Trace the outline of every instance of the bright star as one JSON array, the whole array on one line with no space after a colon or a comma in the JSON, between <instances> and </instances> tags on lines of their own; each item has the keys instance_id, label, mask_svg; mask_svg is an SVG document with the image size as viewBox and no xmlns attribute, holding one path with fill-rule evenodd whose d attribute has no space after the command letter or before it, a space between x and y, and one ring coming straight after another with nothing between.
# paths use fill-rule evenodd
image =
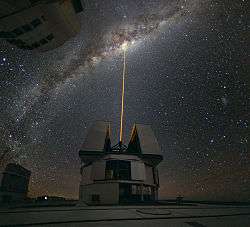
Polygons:
<instances>
[{"instance_id":1,"label":"bright star","mask_svg":"<svg viewBox=\"0 0 250 227\"><path fill-rule=\"evenodd\" d=\"M122 50L126 51L128 48L128 43L125 41L121 46Z\"/></svg>"}]
</instances>

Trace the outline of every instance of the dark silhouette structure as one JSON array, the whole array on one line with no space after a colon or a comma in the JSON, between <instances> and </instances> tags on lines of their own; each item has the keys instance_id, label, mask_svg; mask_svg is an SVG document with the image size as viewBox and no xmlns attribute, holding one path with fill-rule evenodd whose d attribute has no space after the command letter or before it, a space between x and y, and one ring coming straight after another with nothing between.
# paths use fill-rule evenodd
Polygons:
<instances>
[{"instance_id":1,"label":"dark silhouette structure","mask_svg":"<svg viewBox=\"0 0 250 227\"><path fill-rule=\"evenodd\" d=\"M73 37L80 31L80 22L77 16L79 12L83 11L83 7L80 0L0 0L0 38L17 47L24 50L36 50L41 52L51 50L60 46Z\"/></svg>"},{"instance_id":2,"label":"dark silhouette structure","mask_svg":"<svg viewBox=\"0 0 250 227\"><path fill-rule=\"evenodd\" d=\"M20 165L12 163L11 163L6 166L6 167L3 173L3 177L1 182L0 195L0 201L4 203L13 202L19 202L23 201L27 198L28 188L31 172L25 168Z\"/></svg>"}]
</instances>

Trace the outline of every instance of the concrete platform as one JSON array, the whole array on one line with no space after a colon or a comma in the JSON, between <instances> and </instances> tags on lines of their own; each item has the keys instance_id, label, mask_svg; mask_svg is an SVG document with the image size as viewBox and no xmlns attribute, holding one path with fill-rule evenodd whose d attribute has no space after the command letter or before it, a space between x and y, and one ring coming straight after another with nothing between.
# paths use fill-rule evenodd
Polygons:
<instances>
[{"instance_id":1,"label":"concrete platform","mask_svg":"<svg viewBox=\"0 0 250 227\"><path fill-rule=\"evenodd\" d=\"M186 206L165 206L113 206L91 207L81 207L77 206L73 207L55 207L4 209L0 210L0 226L112 226L154 226L187 226L201 227L208 226L250 226L250 206L222 206L208 205Z\"/></svg>"}]
</instances>

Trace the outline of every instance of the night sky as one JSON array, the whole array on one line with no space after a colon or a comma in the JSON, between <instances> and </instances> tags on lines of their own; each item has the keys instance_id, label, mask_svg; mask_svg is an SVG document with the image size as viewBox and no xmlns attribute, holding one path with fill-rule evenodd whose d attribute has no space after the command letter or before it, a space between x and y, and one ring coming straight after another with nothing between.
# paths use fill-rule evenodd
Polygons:
<instances>
[{"instance_id":1,"label":"night sky","mask_svg":"<svg viewBox=\"0 0 250 227\"><path fill-rule=\"evenodd\" d=\"M78 15L81 22L81 32L57 49L43 53L21 50L3 41L0 42L0 109L1 149L8 146L15 155L15 161L32 171L29 196L36 196L45 194L77 198L80 178L80 163L78 152L86 135L86 129L94 120L108 120L112 122L113 145L118 142L119 122L121 101L122 69L122 54L121 45L124 41L128 41L125 101L125 142L127 142L134 122L148 124L152 126L163 152L164 160L160 165L160 198L172 198L182 194L186 199L235 200L249 200L250 196L249 109L249 25L247 25L247 0L228 1L170 0L93 0L85 3L86 7L85 11Z\"/></svg>"}]
</instances>

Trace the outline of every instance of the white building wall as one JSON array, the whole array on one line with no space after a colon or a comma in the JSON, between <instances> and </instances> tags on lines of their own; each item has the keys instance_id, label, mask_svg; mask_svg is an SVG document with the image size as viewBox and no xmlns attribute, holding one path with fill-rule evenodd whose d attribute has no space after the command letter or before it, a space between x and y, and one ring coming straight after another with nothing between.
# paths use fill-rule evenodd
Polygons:
<instances>
[{"instance_id":1,"label":"white building wall","mask_svg":"<svg viewBox=\"0 0 250 227\"><path fill-rule=\"evenodd\" d=\"M93 183L93 180L91 179L92 173L92 165L91 165L84 167L82 170L81 181L81 185L83 185Z\"/></svg>"},{"instance_id":2,"label":"white building wall","mask_svg":"<svg viewBox=\"0 0 250 227\"><path fill-rule=\"evenodd\" d=\"M134 155L118 154L119 155L113 154L109 154L111 155L108 155L103 159L108 160L119 160L130 161L131 165L131 179L134 180L138 180L143 181L146 179L145 172L145 165L138 157ZM105 167L104 168L105 170Z\"/></svg>"},{"instance_id":3,"label":"white building wall","mask_svg":"<svg viewBox=\"0 0 250 227\"><path fill-rule=\"evenodd\" d=\"M97 161L93 163L92 174L91 179L96 180L105 180L105 173L106 161L102 160L98 160L100 161Z\"/></svg>"},{"instance_id":4,"label":"white building wall","mask_svg":"<svg viewBox=\"0 0 250 227\"><path fill-rule=\"evenodd\" d=\"M97 183L89 185L84 185L80 186L80 199L88 204L118 204L119 202L119 184L117 183ZM100 197L100 202L93 202L92 199L92 195L99 195Z\"/></svg>"},{"instance_id":5,"label":"white building wall","mask_svg":"<svg viewBox=\"0 0 250 227\"><path fill-rule=\"evenodd\" d=\"M119 203L119 183L128 183L133 184L137 183L145 184L154 185L154 181L153 168L147 165L137 157L130 155L117 155L109 154L101 159L94 162L90 165L82 169L82 180L79 191L79 196L80 200L85 202L88 204L115 204ZM117 183L114 179L113 181L105 180L105 175L106 161L109 160L125 160L130 161L131 165L131 181L126 182L118 180ZM92 201L92 196L99 197L101 201Z\"/></svg>"},{"instance_id":6,"label":"white building wall","mask_svg":"<svg viewBox=\"0 0 250 227\"><path fill-rule=\"evenodd\" d=\"M145 164L143 162L137 161L131 161L131 176L132 180L139 180L144 181L146 177L145 176Z\"/></svg>"},{"instance_id":7,"label":"white building wall","mask_svg":"<svg viewBox=\"0 0 250 227\"><path fill-rule=\"evenodd\" d=\"M153 169L151 166L145 165L146 178L145 181L146 184L154 184Z\"/></svg>"},{"instance_id":8,"label":"white building wall","mask_svg":"<svg viewBox=\"0 0 250 227\"><path fill-rule=\"evenodd\" d=\"M104 159L107 160L118 160L133 161L140 161L140 158L135 155L118 154L117 154L109 154L105 156Z\"/></svg>"},{"instance_id":9,"label":"white building wall","mask_svg":"<svg viewBox=\"0 0 250 227\"><path fill-rule=\"evenodd\" d=\"M100 160L93 162L93 164L89 166L84 168L82 174L82 184L87 184L92 182L96 180L105 180L105 175L106 161L109 160L118 160L118 159L117 155L109 155L109 156L102 160ZM145 164L141 161L134 159L129 156L125 156L121 155L120 156L119 160L126 160L130 161L131 165L131 179L134 180L145 181L147 178L148 180L149 181L153 183L152 177L153 179L152 171L148 170L146 171ZM145 175L149 174L149 176Z\"/></svg>"}]
</instances>

